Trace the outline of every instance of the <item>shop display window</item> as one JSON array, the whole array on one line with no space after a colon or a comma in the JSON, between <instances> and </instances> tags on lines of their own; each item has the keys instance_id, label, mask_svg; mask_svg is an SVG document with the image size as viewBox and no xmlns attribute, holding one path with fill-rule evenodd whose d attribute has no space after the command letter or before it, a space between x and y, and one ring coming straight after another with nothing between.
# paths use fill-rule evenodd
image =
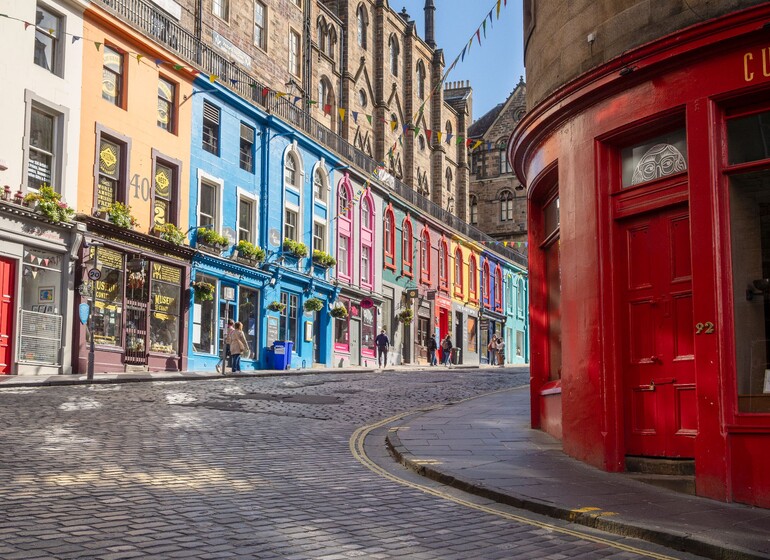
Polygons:
<instances>
[{"instance_id":1,"label":"shop display window","mask_svg":"<svg viewBox=\"0 0 770 560\"><path fill-rule=\"evenodd\" d=\"M683 172L687 171L687 150L685 129L682 128L627 147L621 150L622 170L622 187L626 188Z\"/></svg>"},{"instance_id":2,"label":"shop display window","mask_svg":"<svg viewBox=\"0 0 770 560\"><path fill-rule=\"evenodd\" d=\"M151 308L149 333L150 337L150 351L171 354L179 354L179 340L181 300L181 286L182 270L177 267L152 262L151 267L151 277L152 283L150 303Z\"/></svg>"},{"instance_id":3,"label":"shop display window","mask_svg":"<svg viewBox=\"0 0 770 560\"><path fill-rule=\"evenodd\" d=\"M93 315L93 336L96 344L117 346L121 344L122 336L124 266L122 253L102 247L91 247L90 252L90 263L94 262L95 254L97 259L95 267L102 273L100 279L95 282L94 306Z\"/></svg>"},{"instance_id":4,"label":"shop display window","mask_svg":"<svg viewBox=\"0 0 770 560\"><path fill-rule=\"evenodd\" d=\"M365 308L362 305L361 310L362 324L361 328L362 336L362 352L368 355L375 356L375 350L376 324L375 307Z\"/></svg>"},{"instance_id":5,"label":"shop display window","mask_svg":"<svg viewBox=\"0 0 770 560\"><path fill-rule=\"evenodd\" d=\"M335 350L338 351L349 352L349 333L350 313L344 318L335 318L334 323L334 336ZM339 303L345 306L350 312L350 301L340 298Z\"/></svg>"},{"instance_id":6,"label":"shop display window","mask_svg":"<svg viewBox=\"0 0 770 560\"><path fill-rule=\"evenodd\" d=\"M59 354L62 324L61 309L62 302L61 283L62 256L57 254L25 246L23 256L22 309L20 318L18 355L20 361L52 365L58 365L60 361Z\"/></svg>"},{"instance_id":7,"label":"shop display window","mask_svg":"<svg viewBox=\"0 0 770 560\"><path fill-rule=\"evenodd\" d=\"M259 291L246 288L240 288L238 302L238 319L243 325L243 331L247 339L251 353L250 359L259 359L257 344L259 336Z\"/></svg>"},{"instance_id":8,"label":"shop display window","mask_svg":"<svg viewBox=\"0 0 770 560\"><path fill-rule=\"evenodd\" d=\"M216 355L216 335L215 331L216 323L216 299L208 301L194 301L193 308L193 336L192 338L194 351L205 354L212 355ZM202 275L196 275L195 282L205 282L217 286L217 280L213 277Z\"/></svg>"},{"instance_id":9,"label":"shop display window","mask_svg":"<svg viewBox=\"0 0 770 560\"><path fill-rule=\"evenodd\" d=\"M770 110L759 113L727 120L728 152L728 163L732 165L756 161L770 158Z\"/></svg>"}]
</instances>

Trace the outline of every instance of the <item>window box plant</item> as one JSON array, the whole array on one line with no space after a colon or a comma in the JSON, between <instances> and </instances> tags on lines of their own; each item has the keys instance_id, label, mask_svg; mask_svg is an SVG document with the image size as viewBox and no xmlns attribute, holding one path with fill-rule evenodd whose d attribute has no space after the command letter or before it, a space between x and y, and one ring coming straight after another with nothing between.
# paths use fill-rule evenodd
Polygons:
<instances>
[{"instance_id":1,"label":"window box plant","mask_svg":"<svg viewBox=\"0 0 770 560\"><path fill-rule=\"evenodd\" d=\"M131 214L131 207L118 201L116 201L107 206L99 208L99 215L103 216L117 227L125 229L132 229L138 224L138 220Z\"/></svg>"},{"instance_id":2,"label":"window box plant","mask_svg":"<svg viewBox=\"0 0 770 560\"><path fill-rule=\"evenodd\" d=\"M206 282L200 281L198 282L193 282L192 286L194 294L194 298L196 302L212 301L214 298L215 287L213 284Z\"/></svg>"},{"instance_id":3,"label":"window box plant","mask_svg":"<svg viewBox=\"0 0 770 560\"><path fill-rule=\"evenodd\" d=\"M163 240L178 246L184 244L186 240L186 235L182 230L172 223L164 223L166 224L154 226L153 231L156 235L158 237Z\"/></svg>"},{"instance_id":4,"label":"window box plant","mask_svg":"<svg viewBox=\"0 0 770 560\"><path fill-rule=\"evenodd\" d=\"M405 325L409 325L413 320L414 316L412 309L407 308L399 312L397 316L397 320Z\"/></svg>"},{"instance_id":5,"label":"window box plant","mask_svg":"<svg viewBox=\"0 0 770 560\"><path fill-rule=\"evenodd\" d=\"M241 240L235 247L235 251L234 255L237 255L237 260L246 262L249 264L257 264L264 261L266 256L265 250L257 246L246 240Z\"/></svg>"},{"instance_id":6,"label":"window box plant","mask_svg":"<svg viewBox=\"0 0 770 560\"><path fill-rule=\"evenodd\" d=\"M310 298L305 301L303 306L305 311L310 312L316 312L321 310L324 306L323 300L313 297L315 298Z\"/></svg>"},{"instance_id":7,"label":"window box plant","mask_svg":"<svg viewBox=\"0 0 770 560\"><path fill-rule=\"evenodd\" d=\"M289 253L293 256L297 258L303 258L308 256L308 250L307 246L303 243L286 238L283 243L283 250Z\"/></svg>"},{"instance_id":8,"label":"window box plant","mask_svg":"<svg viewBox=\"0 0 770 560\"><path fill-rule=\"evenodd\" d=\"M74 214L74 210L61 200L61 194L57 192L51 187L47 185L42 185L38 191L29 193L23 198L23 204L33 209L38 213L42 215L48 220L53 223L70 222Z\"/></svg>"},{"instance_id":9,"label":"window box plant","mask_svg":"<svg viewBox=\"0 0 770 560\"><path fill-rule=\"evenodd\" d=\"M323 251L318 250L314 250L312 258L314 264L326 268L330 268L336 265L336 259L329 254Z\"/></svg>"},{"instance_id":10,"label":"window box plant","mask_svg":"<svg viewBox=\"0 0 770 560\"><path fill-rule=\"evenodd\" d=\"M330 313L331 316L336 319L343 319L348 316L348 312L347 308L343 305L338 304L331 308Z\"/></svg>"},{"instance_id":11,"label":"window box plant","mask_svg":"<svg viewBox=\"0 0 770 560\"><path fill-rule=\"evenodd\" d=\"M228 239L214 230L207 227L196 230L196 244L202 249L218 255L229 245Z\"/></svg>"},{"instance_id":12,"label":"window box plant","mask_svg":"<svg viewBox=\"0 0 770 560\"><path fill-rule=\"evenodd\" d=\"M286 306L286 305L278 301L272 301L267 305L267 309L271 311L278 312L283 312Z\"/></svg>"}]
</instances>

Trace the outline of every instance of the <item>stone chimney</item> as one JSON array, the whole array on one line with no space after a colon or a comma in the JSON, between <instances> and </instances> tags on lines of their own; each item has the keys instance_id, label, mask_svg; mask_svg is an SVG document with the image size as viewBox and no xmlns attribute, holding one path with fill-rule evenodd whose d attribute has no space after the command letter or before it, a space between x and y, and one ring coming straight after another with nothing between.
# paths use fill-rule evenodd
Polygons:
<instances>
[{"instance_id":1,"label":"stone chimney","mask_svg":"<svg viewBox=\"0 0 770 560\"><path fill-rule=\"evenodd\" d=\"M425 17L425 41L430 47L435 49L436 47L434 28L435 5L433 0L426 0L424 9Z\"/></svg>"}]
</instances>

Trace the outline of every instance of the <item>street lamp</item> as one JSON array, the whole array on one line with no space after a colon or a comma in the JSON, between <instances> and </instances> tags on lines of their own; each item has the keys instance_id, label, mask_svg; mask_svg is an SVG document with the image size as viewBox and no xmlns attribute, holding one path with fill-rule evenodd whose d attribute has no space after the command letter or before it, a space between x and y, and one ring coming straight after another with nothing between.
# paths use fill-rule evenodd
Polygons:
<instances>
[{"instance_id":1,"label":"street lamp","mask_svg":"<svg viewBox=\"0 0 770 560\"><path fill-rule=\"evenodd\" d=\"M91 304L88 325L88 330L90 338L90 342L87 367L87 380L92 382L94 374L95 348L95 341L93 323L94 321L95 307L96 281L101 277L101 272L98 267L98 249L104 245L96 241L91 240L84 242L84 248L90 249L92 246L94 250L92 267L88 271L88 277L91 283L90 296Z\"/></svg>"}]
</instances>

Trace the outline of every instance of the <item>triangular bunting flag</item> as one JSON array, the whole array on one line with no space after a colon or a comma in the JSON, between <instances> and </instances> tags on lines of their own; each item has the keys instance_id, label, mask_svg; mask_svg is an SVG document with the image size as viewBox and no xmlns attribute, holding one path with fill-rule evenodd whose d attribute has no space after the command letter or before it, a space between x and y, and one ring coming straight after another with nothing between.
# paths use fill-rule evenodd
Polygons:
<instances>
[{"instance_id":1,"label":"triangular bunting flag","mask_svg":"<svg viewBox=\"0 0 770 560\"><path fill-rule=\"evenodd\" d=\"M391 132L395 131L395 130L397 127L397 121L393 120L390 123L391 128Z\"/></svg>"},{"instance_id":2,"label":"triangular bunting flag","mask_svg":"<svg viewBox=\"0 0 770 560\"><path fill-rule=\"evenodd\" d=\"M461 58L463 62L466 54L466 51L468 47L466 47L468 46L464 47L462 52L461 54Z\"/></svg>"},{"instance_id":3,"label":"triangular bunting flag","mask_svg":"<svg viewBox=\"0 0 770 560\"><path fill-rule=\"evenodd\" d=\"M481 146L482 142L481 140L477 140L474 144L472 148L470 149L475 150L480 144ZM470 142L470 139L469 140Z\"/></svg>"},{"instance_id":4,"label":"triangular bunting flag","mask_svg":"<svg viewBox=\"0 0 770 560\"><path fill-rule=\"evenodd\" d=\"M439 131L436 131L436 138L438 143L441 143L442 139L443 132Z\"/></svg>"},{"instance_id":5,"label":"triangular bunting flag","mask_svg":"<svg viewBox=\"0 0 770 560\"><path fill-rule=\"evenodd\" d=\"M184 69L185 68L183 65L179 64L174 64L173 66L174 70L175 70L179 71Z\"/></svg>"},{"instance_id":6,"label":"triangular bunting flag","mask_svg":"<svg viewBox=\"0 0 770 560\"><path fill-rule=\"evenodd\" d=\"M158 58L156 58L155 61L155 66L160 66L164 61Z\"/></svg>"},{"instance_id":7,"label":"triangular bunting flag","mask_svg":"<svg viewBox=\"0 0 770 560\"><path fill-rule=\"evenodd\" d=\"M137 54L136 58L137 60L138 65L143 57L143 55L139 54Z\"/></svg>"},{"instance_id":8,"label":"triangular bunting flag","mask_svg":"<svg viewBox=\"0 0 770 560\"><path fill-rule=\"evenodd\" d=\"M238 84L239 82L239 80L231 78L230 81L234 86Z\"/></svg>"},{"instance_id":9,"label":"triangular bunting flag","mask_svg":"<svg viewBox=\"0 0 770 560\"><path fill-rule=\"evenodd\" d=\"M406 133L406 132L409 128L409 124L404 124L403 127L402 133Z\"/></svg>"},{"instance_id":10,"label":"triangular bunting flag","mask_svg":"<svg viewBox=\"0 0 770 560\"><path fill-rule=\"evenodd\" d=\"M288 95L284 92L276 92L276 98L280 99L286 95Z\"/></svg>"},{"instance_id":11,"label":"triangular bunting flag","mask_svg":"<svg viewBox=\"0 0 770 560\"><path fill-rule=\"evenodd\" d=\"M265 98L267 97L269 90L269 88L265 87L263 87L262 90L262 97Z\"/></svg>"},{"instance_id":12,"label":"triangular bunting flag","mask_svg":"<svg viewBox=\"0 0 770 560\"><path fill-rule=\"evenodd\" d=\"M419 134L420 128L416 126L414 128L414 133L416 137Z\"/></svg>"},{"instance_id":13,"label":"triangular bunting flag","mask_svg":"<svg viewBox=\"0 0 770 560\"><path fill-rule=\"evenodd\" d=\"M99 51L102 44L101 42L95 42L94 44L97 51Z\"/></svg>"},{"instance_id":14,"label":"triangular bunting flag","mask_svg":"<svg viewBox=\"0 0 770 560\"><path fill-rule=\"evenodd\" d=\"M295 96L293 99L293 104L296 105L301 98L300 96Z\"/></svg>"},{"instance_id":15,"label":"triangular bunting flag","mask_svg":"<svg viewBox=\"0 0 770 560\"><path fill-rule=\"evenodd\" d=\"M308 106L312 107L314 105L318 103L317 101L310 99L308 99L307 102Z\"/></svg>"},{"instance_id":16,"label":"triangular bunting flag","mask_svg":"<svg viewBox=\"0 0 770 560\"><path fill-rule=\"evenodd\" d=\"M209 76L209 79L210 83L214 83L218 78L218 76L213 74Z\"/></svg>"},{"instance_id":17,"label":"triangular bunting flag","mask_svg":"<svg viewBox=\"0 0 770 560\"><path fill-rule=\"evenodd\" d=\"M32 25L32 24L28 22L24 22L24 24L25 32L28 28L28 27Z\"/></svg>"},{"instance_id":18,"label":"triangular bunting flag","mask_svg":"<svg viewBox=\"0 0 770 560\"><path fill-rule=\"evenodd\" d=\"M501 6L501 0L497 0L496 10L497 12L497 18L499 19L500 10Z\"/></svg>"},{"instance_id":19,"label":"triangular bunting flag","mask_svg":"<svg viewBox=\"0 0 770 560\"><path fill-rule=\"evenodd\" d=\"M71 43L73 44L77 41L81 39L81 37L73 35L72 38Z\"/></svg>"},{"instance_id":20,"label":"triangular bunting flag","mask_svg":"<svg viewBox=\"0 0 770 560\"><path fill-rule=\"evenodd\" d=\"M357 120L359 112L353 111L351 113L355 124L356 123L357 125Z\"/></svg>"},{"instance_id":21,"label":"triangular bunting flag","mask_svg":"<svg viewBox=\"0 0 770 560\"><path fill-rule=\"evenodd\" d=\"M367 114L366 117L370 125L372 124L372 116Z\"/></svg>"},{"instance_id":22,"label":"triangular bunting flag","mask_svg":"<svg viewBox=\"0 0 770 560\"><path fill-rule=\"evenodd\" d=\"M344 123L346 111L344 108L339 108L338 111L341 121L343 121Z\"/></svg>"},{"instance_id":23,"label":"triangular bunting flag","mask_svg":"<svg viewBox=\"0 0 770 560\"><path fill-rule=\"evenodd\" d=\"M325 115L329 115L331 112L331 108L332 110L331 104L325 104L323 107L324 116Z\"/></svg>"},{"instance_id":24,"label":"triangular bunting flag","mask_svg":"<svg viewBox=\"0 0 770 560\"><path fill-rule=\"evenodd\" d=\"M432 141L431 140L432 132L430 129L426 129L425 132L428 142Z\"/></svg>"},{"instance_id":25,"label":"triangular bunting flag","mask_svg":"<svg viewBox=\"0 0 770 560\"><path fill-rule=\"evenodd\" d=\"M485 19L482 25L483 30L484 34L485 39L486 37L486 19Z\"/></svg>"},{"instance_id":26,"label":"triangular bunting flag","mask_svg":"<svg viewBox=\"0 0 770 560\"><path fill-rule=\"evenodd\" d=\"M481 44L480 29L480 28L476 30L476 35L479 45Z\"/></svg>"}]
</instances>

